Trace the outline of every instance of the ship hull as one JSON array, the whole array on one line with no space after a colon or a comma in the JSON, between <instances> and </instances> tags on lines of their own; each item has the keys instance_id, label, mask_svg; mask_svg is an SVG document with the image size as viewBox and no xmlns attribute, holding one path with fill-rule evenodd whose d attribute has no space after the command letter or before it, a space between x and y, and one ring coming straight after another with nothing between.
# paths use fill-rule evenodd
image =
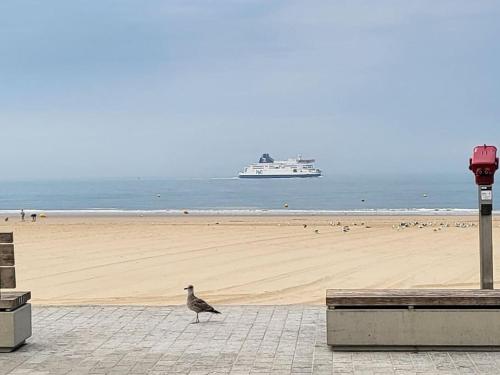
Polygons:
<instances>
[{"instance_id":1,"label":"ship hull","mask_svg":"<svg viewBox=\"0 0 500 375\"><path fill-rule=\"evenodd\" d=\"M271 178L306 178L321 177L321 174L289 174L271 175L267 175L263 174L259 175L243 175L241 174L237 177L242 178L256 179Z\"/></svg>"}]
</instances>

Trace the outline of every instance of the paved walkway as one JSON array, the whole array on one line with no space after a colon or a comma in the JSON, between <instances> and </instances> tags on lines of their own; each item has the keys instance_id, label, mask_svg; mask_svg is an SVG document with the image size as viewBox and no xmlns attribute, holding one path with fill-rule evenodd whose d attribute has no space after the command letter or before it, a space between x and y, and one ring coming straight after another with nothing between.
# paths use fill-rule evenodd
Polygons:
<instances>
[{"instance_id":1,"label":"paved walkway","mask_svg":"<svg viewBox=\"0 0 500 375\"><path fill-rule=\"evenodd\" d=\"M463 374L500 374L500 353L460 353L456 352L400 353L333 353L326 344L325 311L322 307L270 306L219 306L223 314L215 316L201 315L202 324L189 324L195 316L183 307L137 307L133 306L115 307L92 306L88 307L35 307L33 312L34 334L29 343L16 352L0 355L0 374L255 374Z\"/></svg>"}]
</instances>

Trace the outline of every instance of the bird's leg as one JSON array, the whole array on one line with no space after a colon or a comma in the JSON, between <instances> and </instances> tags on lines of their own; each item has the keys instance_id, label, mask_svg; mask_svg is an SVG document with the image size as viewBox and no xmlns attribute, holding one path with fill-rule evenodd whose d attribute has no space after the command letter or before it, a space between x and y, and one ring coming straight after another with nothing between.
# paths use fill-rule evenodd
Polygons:
<instances>
[{"instance_id":1,"label":"bird's leg","mask_svg":"<svg viewBox=\"0 0 500 375\"><path fill-rule=\"evenodd\" d=\"M196 313L196 319L192 322L190 323L193 324L199 323L198 313Z\"/></svg>"}]
</instances>

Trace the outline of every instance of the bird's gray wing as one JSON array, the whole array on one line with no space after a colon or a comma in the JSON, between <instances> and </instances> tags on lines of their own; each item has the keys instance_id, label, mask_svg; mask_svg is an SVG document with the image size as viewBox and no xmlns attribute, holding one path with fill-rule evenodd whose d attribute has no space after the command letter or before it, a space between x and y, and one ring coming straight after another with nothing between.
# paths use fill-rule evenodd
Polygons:
<instances>
[{"instance_id":1,"label":"bird's gray wing","mask_svg":"<svg viewBox=\"0 0 500 375\"><path fill-rule=\"evenodd\" d=\"M199 298L195 298L192 302L192 306L200 311L209 312L214 310L215 309L203 300Z\"/></svg>"}]
</instances>

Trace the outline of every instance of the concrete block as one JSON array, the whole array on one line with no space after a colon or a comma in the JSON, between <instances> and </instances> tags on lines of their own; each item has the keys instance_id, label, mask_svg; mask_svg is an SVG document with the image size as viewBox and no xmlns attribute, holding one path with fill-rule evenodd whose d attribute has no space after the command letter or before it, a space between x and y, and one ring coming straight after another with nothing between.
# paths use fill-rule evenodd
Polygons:
<instances>
[{"instance_id":1,"label":"concrete block","mask_svg":"<svg viewBox=\"0 0 500 375\"><path fill-rule=\"evenodd\" d=\"M457 348L470 348L479 347L492 349L496 347L500 349L500 308L420 308L416 309L400 308L336 308L327 310L327 343L335 349L374 348L430 348L436 347Z\"/></svg>"},{"instance_id":2,"label":"concrete block","mask_svg":"<svg viewBox=\"0 0 500 375\"><path fill-rule=\"evenodd\" d=\"M0 311L0 352L6 352L13 351L24 343L26 339L32 336L31 304L27 303L14 310L8 311Z\"/></svg>"}]
</instances>

